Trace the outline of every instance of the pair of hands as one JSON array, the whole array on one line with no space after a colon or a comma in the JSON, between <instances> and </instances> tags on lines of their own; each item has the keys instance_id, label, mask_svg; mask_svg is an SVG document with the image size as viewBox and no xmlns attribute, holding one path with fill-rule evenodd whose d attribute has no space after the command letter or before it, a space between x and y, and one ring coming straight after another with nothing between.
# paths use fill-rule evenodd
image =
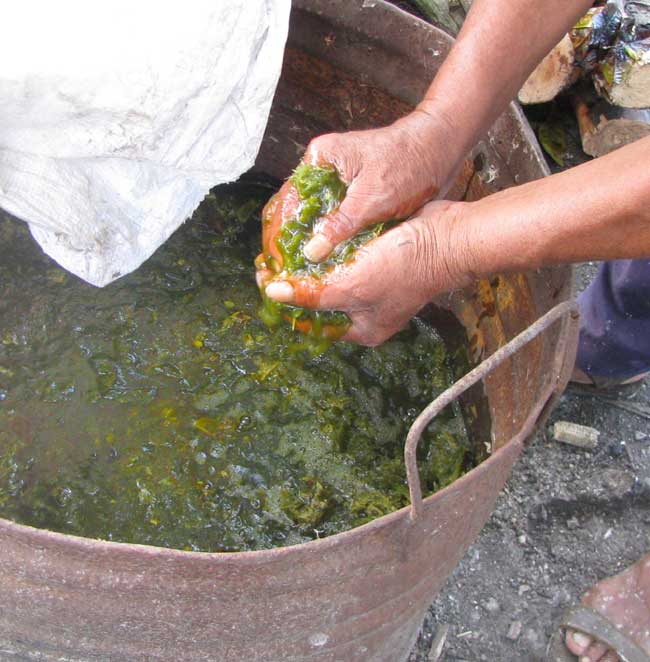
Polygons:
<instances>
[{"instance_id":1,"label":"pair of hands","mask_svg":"<svg viewBox=\"0 0 650 662\"><path fill-rule=\"evenodd\" d=\"M276 279L265 287L266 294L277 301L315 309L344 311L351 319L353 324L342 339L372 346L380 344L405 326L416 313L439 293L463 286L470 281L463 266L463 254L458 241L458 216L464 204L445 201L424 204L443 190L453 175L456 164L445 167L447 153L443 131L427 132L432 120L417 111L385 129L324 135L311 141L303 161L316 165L333 164L349 187L341 206L318 224L314 236L305 249L306 256L313 262L324 260L338 243L355 235L367 225L396 218L410 218L361 248L351 263L336 268L317 284L306 279L294 284ZM258 280L266 279L259 273Z\"/></svg>"}]
</instances>

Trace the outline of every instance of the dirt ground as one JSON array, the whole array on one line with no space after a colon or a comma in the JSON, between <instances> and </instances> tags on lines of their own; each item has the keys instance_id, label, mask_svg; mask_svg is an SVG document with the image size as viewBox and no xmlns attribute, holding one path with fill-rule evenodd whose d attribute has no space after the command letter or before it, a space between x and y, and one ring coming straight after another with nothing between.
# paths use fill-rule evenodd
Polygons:
<instances>
[{"instance_id":1,"label":"dirt ground","mask_svg":"<svg viewBox=\"0 0 650 662\"><path fill-rule=\"evenodd\" d=\"M650 404L650 381L637 387L607 395L615 404L598 396L568 389L546 428L533 440L516 467L489 521L429 610L418 644L408 662L471 662L487 660L491 662L532 662L544 659L547 643L565 609L578 601L581 594L594 582L620 571L650 550L650 415L645 417L620 409L621 402ZM587 451L553 441L551 426L558 419L594 427L601 432L596 450ZM432 639L448 630L440 658L430 651ZM595 265L583 265L578 272L583 285L595 271Z\"/></svg>"}]
</instances>

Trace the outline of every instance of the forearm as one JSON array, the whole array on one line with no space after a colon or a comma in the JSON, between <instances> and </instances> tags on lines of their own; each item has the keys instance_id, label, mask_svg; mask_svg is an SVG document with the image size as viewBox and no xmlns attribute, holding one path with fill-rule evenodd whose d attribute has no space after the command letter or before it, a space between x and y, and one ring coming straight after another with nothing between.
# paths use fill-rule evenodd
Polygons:
<instances>
[{"instance_id":1,"label":"forearm","mask_svg":"<svg viewBox=\"0 0 650 662\"><path fill-rule=\"evenodd\" d=\"M549 0L543 4L537 0L475 0L456 42L430 87L418 109L430 116L432 126L443 121L450 131L450 159L458 161L462 159L512 100L532 70L592 4L592 0Z\"/></svg>"},{"instance_id":2,"label":"forearm","mask_svg":"<svg viewBox=\"0 0 650 662\"><path fill-rule=\"evenodd\" d=\"M600 259L618 259L650 256L650 137L601 158L556 175L495 194L477 202L460 204L457 219L450 229L450 238L465 271L479 276L497 272L523 270L561 263Z\"/></svg>"}]
</instances>

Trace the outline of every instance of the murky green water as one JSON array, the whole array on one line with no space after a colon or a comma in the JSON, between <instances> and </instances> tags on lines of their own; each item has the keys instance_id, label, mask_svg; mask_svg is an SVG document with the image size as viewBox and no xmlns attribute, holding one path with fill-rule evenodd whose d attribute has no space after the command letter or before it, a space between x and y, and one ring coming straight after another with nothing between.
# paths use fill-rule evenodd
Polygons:
<instances>
[{"instance_id":1,"label":"murky green water","mask_svg":"<svg viewBox=\"0 0 650 662\"><path fill-rule=\"evenodd\" d=\"M84 536L196 550L225 551L260 549L296 543L351 528L408 503L402 452L406 430L420 409L448 384L450 376L443 345L432 331L420 323L376 350L339 343L317 357L308 352L305 339L283 328L268 329L258 318L259 299L251 260L259 249L259 209L271 192L263 188L230 187L206 204L140 270L103 289L95 289L67 273L42 254L23 224L0 217L0 515L26 524ZM449 482L472 464L469 446L459 419L447 414L429 431L421 449L421 472L428 493ZM236 236L244 220L252 218L253 231Z\"/></svg>"}]
</instances>

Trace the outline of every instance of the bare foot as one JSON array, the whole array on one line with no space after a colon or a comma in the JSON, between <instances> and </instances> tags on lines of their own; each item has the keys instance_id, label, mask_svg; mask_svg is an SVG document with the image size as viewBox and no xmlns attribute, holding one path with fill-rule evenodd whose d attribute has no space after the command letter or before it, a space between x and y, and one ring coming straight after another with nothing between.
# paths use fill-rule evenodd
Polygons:
<instances>
[{"instance_id":1,"label":"bare foot","mask_svg":"<svg viewBox=\"0 0 650 662\"><path fill-rule=\"evenodd\" d=\"M584 595L582 603L597 611L637 644L650 656L650 555L647 555L626 570L597 584ZM603 644L580 632L568 631L565 640L568 649L579 658L580 662L619 662L620 658Z\"/></svg>"}]
</instances>

